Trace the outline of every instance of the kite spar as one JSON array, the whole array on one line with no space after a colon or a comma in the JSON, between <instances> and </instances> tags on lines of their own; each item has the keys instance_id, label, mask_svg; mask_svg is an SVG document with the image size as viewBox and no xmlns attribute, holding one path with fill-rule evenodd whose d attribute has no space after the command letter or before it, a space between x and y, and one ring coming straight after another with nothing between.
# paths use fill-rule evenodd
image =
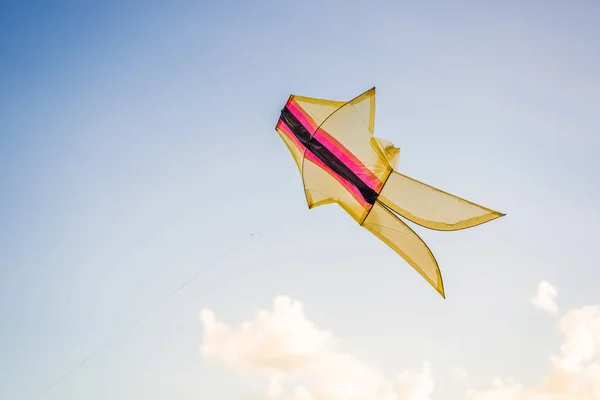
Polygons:
<instances>
[{"instance_id":1,"label":"kite spar","mask_svg":"<svg viewBox=\"0 0 600 400\"><path fill-rule=\"evenodd\" d=\"M337 203L358 223L389 246L416 270L445 298L444 285L438 264L430 249L416 233L398 217L401 216L419 225L433 230L452 231L473 227L505 215L438 189L396 172L400 150L388 141L374 137L375 99L375 87L346 102L291 95L283 108L275 129L292 155L301 175L305 194L309 209L328 204Z\"/></svg>"}]
</instances>

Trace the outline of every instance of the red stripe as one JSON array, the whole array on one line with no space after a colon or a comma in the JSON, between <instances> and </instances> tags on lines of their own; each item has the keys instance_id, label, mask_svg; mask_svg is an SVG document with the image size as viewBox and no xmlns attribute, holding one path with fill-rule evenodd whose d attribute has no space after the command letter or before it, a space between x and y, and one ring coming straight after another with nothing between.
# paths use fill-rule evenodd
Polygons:
<instances>
[{"instance_id":1,"label":"red stripe","mask_svg":"<svg viewBox=\"0 0 600 400\"><path fill-rule=\"evenodd\" d=\"M378 177L361 162L357 157L326 131L322 128L318 128L317 124L299 104L293 99L288 102L287 107L309 132L314 132L314 136L334 154L368 186L375 191L379 191L384 183Z\"/></svg>"},{"instance_id":2,"label":"red stripe","mask_svg":"<svg viewBox=\"0 0 600 400\"><path fill-rule=\"evenodd\" d=\"M320 160L309 150L299 142L286 123L280 120L278 123L277 128L284 133L286 137L290 139L298 149L304 152L306 158L321 168L339 182L365 209L369 209L371 205L367 203L357 188L345 179L333 171Z\"/></svg>"}]
</instances>

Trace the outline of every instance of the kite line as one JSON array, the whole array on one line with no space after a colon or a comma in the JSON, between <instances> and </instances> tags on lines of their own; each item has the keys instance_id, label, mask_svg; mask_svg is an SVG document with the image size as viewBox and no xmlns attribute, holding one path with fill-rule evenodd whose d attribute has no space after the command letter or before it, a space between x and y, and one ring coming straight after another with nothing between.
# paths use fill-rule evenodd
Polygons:
<instances>
[{"instance_id":1,"label":"kite line","mask_svg":"<svg viewBox=\"0 0 600 400\"><path fill-rule=\"evenodd\" d=\"M152 308L147 310L143 315L128 325L121 331L115 335L73 367L59 378L53 382L31 399L31 400L35 400L39 398L89 361L95 356L103 350L108 347L117 339L128 332L132 328L143 320L149 315L181 292L198 278L210 270L214 266L216 265L251 238L257 236L261 237L261 232L254 232L233 246L219 257L197 273L178 288L167 296L159 303Z\"/></svg>"}]
</instances>

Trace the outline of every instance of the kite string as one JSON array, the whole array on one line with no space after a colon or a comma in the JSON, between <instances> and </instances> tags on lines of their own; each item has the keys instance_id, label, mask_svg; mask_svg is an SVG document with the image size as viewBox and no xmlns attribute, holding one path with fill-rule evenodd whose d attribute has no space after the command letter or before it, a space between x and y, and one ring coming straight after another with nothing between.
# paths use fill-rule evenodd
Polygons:
<instances>
[{"instance_id":1,"label":"kite string","mask_svg":"<svg viewBox=\"0 0 600 400\"><path fill-rule=\"evenodd\" d=\"M149 315L183 290L197 279L243 244L249 239L257 235L261 236L261 232L254 232L231 248L179 287L179 288L172 292L159 303L152 308L148 310L140 317L126 326L123 330L115 335L73 367L35 396L30 400L35 400L43 395L85 364L104 349L108 347L118 338L125 334L134 326L139 323Z\"/></svg>"}]
</instances>

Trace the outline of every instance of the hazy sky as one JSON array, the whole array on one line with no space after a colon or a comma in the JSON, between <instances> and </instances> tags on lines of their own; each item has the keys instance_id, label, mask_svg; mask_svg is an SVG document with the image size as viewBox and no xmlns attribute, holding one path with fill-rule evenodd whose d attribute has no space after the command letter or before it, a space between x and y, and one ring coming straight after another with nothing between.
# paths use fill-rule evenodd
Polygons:
<instances>
[{"instance_id":1,"label":"hazy sky","mask_svg":"<svg viewBox=\"0 0 600 400\"><path fill-rule=\"evenodd\" d=\"M276 303L288 313L286 296L302 303L305 312L293 314L300 325L299 343L315 334L313 355L335 371L341 359L322 348L316 329L332 332L346 353L388 379L407 369L418 370L426 358L434 374L433 400L465 399L465 385L479 392L492 388L492 377L510 377L530 388L550 373L549 359L563 343L558 320L568 310L600 303L600 270L596 260L600 197L600 24L599 1L459 2L348 1L298 2L269 1L175 2L56 2L52 5L2 1L0 9L0 399L29 400L213 260L256 230L262 232L217 266L43 396L47 400L263 399L270 379L255 375L255 359L234 350L259 354L251 337L211 332L211 314L236 329ZM401 147L400 172L507 214L505 218L462 232L417 231L432 249L442 269L448 299L442 299L409 265L334 205L307 211L300 177L289 153L273 129L288 94L346 100L377 86L376 134ZM571 326L596 326L585 359L595 361L600 353L600 310L595 325L562 320L567 342ZM400 400L430 399L427 389L422 395L400 391ZM476 399L540 399L512 393ZM452 380L456 366L468 371L467 382ZM322 370L316 379L326 386L333 378ZM289 349L282 346L277 359L286 364ZM214 360L200 350L202 344L212 345ZM234 368L242 363L251 373L242 375ZM263 330L260 320L249 334Z\"/></svg>"}]
</instances>

